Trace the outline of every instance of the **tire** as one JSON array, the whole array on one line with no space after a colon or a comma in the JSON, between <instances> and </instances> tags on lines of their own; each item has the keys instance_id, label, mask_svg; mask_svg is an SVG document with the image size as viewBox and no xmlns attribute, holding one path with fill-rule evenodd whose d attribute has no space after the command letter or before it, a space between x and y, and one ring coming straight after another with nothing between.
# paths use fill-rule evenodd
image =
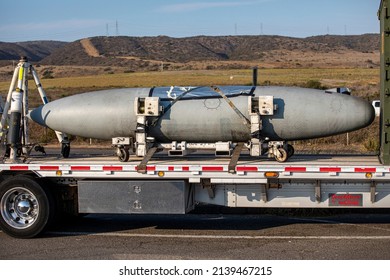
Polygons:
<instances>
[{"instance_id":1,"label":"tire","mask_svg":"<svg viewBox=\"0 0 390 280\"><path fill-rule=\"evenodd\" d=\"M288 144L287 146L287 150L288 158L289 158L294 155L295 151L294 147L292 145Z\"/></svg>"},{"instance_id":2,"label":"tire","mask_svg":"<svg viewBox=\"0 0 390 280\"><path fill-rule=\"evenodd\" d=\"M63 157L64 158L69 158L70 154L70 144L66 143L65 145L63 142L61 149L61 154Z\"/></svg>"},{"instance_id":3,"label":"tire","mask_svg":"<svg viewBox=\"0 0 390 280\"><path fill-rule=\"evenodd\" d=\"M126 162L128 161L130 157L130 153L128 149L124 148L120 147L122 148L118 148L117 152L119 161L122 162Z\"/></svg>"},{"instance_id":4,"label":"tire","mask_svg":"<svg viewBox=\"0 0 390 280\"><path fill-rule=\"evenodd\" d=\"M54 212L54 204L51 196L37 181L30 177L26 176L17 176L4 180L0 185L0 226L5 233L13 237L20 238L31 238L36 236L43 232L51 222Z\"/></svg>"},{"instance_id":5,"label":"tire","mask_svg":"<svg viewBox=\"0 0 390 280\"><path fill-rule=\"evenodd\" d=\"M275 159L279 162L282 162L280 163L287 161L288 157L287 151L283 148L278 148L279 155L275 155Z\"/></svg>"}]
</instances>

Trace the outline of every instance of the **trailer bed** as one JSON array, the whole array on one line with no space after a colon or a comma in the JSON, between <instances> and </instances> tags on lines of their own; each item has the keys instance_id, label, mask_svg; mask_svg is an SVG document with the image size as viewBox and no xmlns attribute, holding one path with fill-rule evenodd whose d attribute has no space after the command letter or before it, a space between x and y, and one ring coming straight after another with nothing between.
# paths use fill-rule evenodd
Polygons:
<instances>
[{"instance_id":1,"label":"trailer bed","mask_svg":"<svg viewBox=\"0 0 390 280\"><path fill-rule=\"evenodd\" d=\"M243 164L270 165L282 166L283 165L339 165L343 166L354 165L370 165L381 166L378 155L372 154L317 154L299 153L290 158L286 163L277 163L274 159L270 159L265 156L259 157L252 157L247 153L241 153L238 163L239 165ZM87 162L91 164L98 163L120 164L125 165L139 164L143 158L132 156L128 162L124 163L119 161L115 155L113 149L103 148L72 148L69 158L65 159L60 156L60 149L51 148L46 150L46 155L34 152L28 160L27 163L35 164L44 162L52 164L59 163L74 163ZM173 164L229 164L230 157L216 157L213 152L204 151L191 154L184 157L177 157L169 156L165 153L161 152L156 154L147 164L162 164L166 163Z\"/></svg>"},{"instance_id":2,"label":"trailer bed","mask_svg":"<svg viewBox=\"0 0 390 280\"><path fill-rule=\"evenodd\" d=\"M114 174L121 178L145 178L156 177L188 179L192 182L199 182L203 177L222 180L234 182L249 179L254 183L264 182L264 179L290 179L294 178L309 179L354 179L365 180L369 179L384 180L390 178L390 167L381 165L376 155L342 155L320 154L315 155L301 154L294 155L287 163L280 163L266 157L255 158L243 153L236 164L230 165L230 158L215 157L214 154L198 152L184 157L168 157L165 152L156 153L152 159L146 164L144 172L140 172L141 158L131 157L128 162L120 162L114 154L112 149L73 149L69 159L60 158L58 149L49 149L46 155L34 153L25 163L3 163L0 167L0 171L31 171L43 177L71 177L75 178L96 177L110 177Z\"/></svg>"}]
</instances>

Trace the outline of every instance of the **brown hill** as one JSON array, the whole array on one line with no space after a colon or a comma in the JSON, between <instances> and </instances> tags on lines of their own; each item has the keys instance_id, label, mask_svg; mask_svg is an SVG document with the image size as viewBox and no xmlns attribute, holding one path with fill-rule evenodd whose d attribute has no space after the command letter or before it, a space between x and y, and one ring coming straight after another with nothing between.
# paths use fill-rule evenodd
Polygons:
<instances>
[{"instance_id":1,"label":"brown hill","mask_svg":"<svg viewBox=\"0 0 390 280\"><path fill-rule=\"evenodd\" d=\"M51 54L42 60L42 64L61 65L88 65L92 66L105 65L125 66L131 64L141 66L147 62L158 62L187 63L191 61L242 61L259 60L270 52L277 51L290 51L327 53L345 51L369 53L379 50L379 34L366 34L353 36L339 36L331 35L302 38L296 38L277 36L202 36L183 38L173 38L164 36L152 37L127 37L123 36L111 37L98 37L88 38L88 42L77 41L67 44L63 48L54 50ZM85 49L86 43L89 49L93 49L94 55Z\"/></svg>"},{"instance_id":2,"label":"brown hill","mask_svg":"<svg viewBox=\"0 0 390 280\"><path fill-rule=\"evenodd\" d=\"M39 61L51 54L55 50L63 47L69 43L58 41L25 41L27 42L10 43L0 42L0 60L18 60L22 56L26 56L32 61Z\"/></svg>"},{"instance_id":3,"label":"brown hill","mask_svg":"<svg viewBox=\"0 0 390 280\"><path fill-rule=\"evenodd\" d=\"M91 66L102 66L106 68L114 66L122 67L122 71L159 70L163 64L164 69L172 70L181 69L246 68L253 65L259 65L266 67L285 67L377 67L379 62L379 34L363 34L365 35L347 36L326 35L303 38L295 38L279 36L202 36L183 38L173 38L165 36L149 37L127 37L123 36L111 37L95 37L82 39L71 43L52 41L41 41L14 43L0 43L0 65L9 65L9 60L17 60L22 56L26 56L32 61L39 61L43 64L50 65Z\"/></svg>"}]
</instances>

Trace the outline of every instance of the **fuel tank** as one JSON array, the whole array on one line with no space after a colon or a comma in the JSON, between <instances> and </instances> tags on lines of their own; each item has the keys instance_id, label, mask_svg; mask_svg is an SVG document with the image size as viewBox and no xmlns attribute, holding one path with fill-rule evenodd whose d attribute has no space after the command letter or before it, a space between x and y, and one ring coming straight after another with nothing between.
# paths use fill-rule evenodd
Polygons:
<instances>
[{"instance_id":1,"label":"fuel tank","mask_svg":"<svg viewBox=\"0 0 390 280\"><path fill-rule=\"evenodd\" d=\"M364 100L350 95L313 89L290 87L276 87L227 86L219 88L227 98L223 98L210 87L178 87L134 88L114 89L84 93L56 100L41 106L30 113L29 117L34 121L51 129L73 135L98 139L110 139L114 137L135 137L135 132L137 128L137 118L135 110L135 98L159 97L159 103L163 110L159 117L154 118L153 123L147 127L147 136L154 137L156 142L165 143L176 141L182 141L206 143L221 141L246 142L252 138L250 128L243 123L243 118L250 119L249 99L254 97L269 96L273 97L274 111L270 114L261 116L262 126L259 137L271 140L281 140L292 141L330 136L352 131L365 127L372 123L375 117L374 109L371 104Z\"/></svg>"}]
</instances>

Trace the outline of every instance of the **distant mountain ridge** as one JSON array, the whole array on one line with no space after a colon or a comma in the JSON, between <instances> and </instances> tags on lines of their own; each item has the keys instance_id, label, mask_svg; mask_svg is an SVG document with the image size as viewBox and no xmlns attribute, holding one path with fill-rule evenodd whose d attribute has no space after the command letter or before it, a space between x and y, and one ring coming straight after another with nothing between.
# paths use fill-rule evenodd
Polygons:
<instances>
[{"instance_id":1,"label":"distant mountain ridge","mask_svg":"<svg viewBox=\"0 0 390 280\"><path fill-rule=\"evenodd\" d=\"M26 56L32 61L39 61L48 56L55 50L63 47L68 44L68 42L56 41L27 41L25 42L12 43L0 42L0 60L18 60L22 56Z\"/></svg>"},{"instance_id":2,"label":"distant mountain ridge","mask_svg":"<svg viewBox=\"0 0 390 280\"><path fill-rule=\"evenodd\" d=\"M335 53L345 51L368 53L379 51L380 34L365 34L344 36L340 35L327 35L304 38L297 38L265 35L253 36L201 36L182 38L174 38L165 36L149 37L138 37L118 36L106 37L102 36L83 39L69 43L56 41L39 41L15 43L0 43L0 60L16 60L22 55L27 57L32 61L38 61L43 64L54 65L81 65L94 66L105 65L126 66L130 64L141 66L148 63L158 63L159 61L175 63L187 63L193 61L255 61L274 51L330 53Z\"/></svg>"},{"instance_id":3,"label":"distant mountain ridge","mask_svg":"<svg viewBox=\"0 0 390 280\"><path fill-rule=\"evenodd\" d=\"M276 50L293 50L327 52L344 50L348 49L363 52L372 52L379 49L379 34L364 34L366 35L348 36L340 36L330 35L310 37L304 39L278 36L202 36L183 38L173 38L164 36L152 37L126 37L122 36L112 37L94 37L89 39L100 55L99 57L87 55L79 40L66 45L61 49L56 50L41 62L47 64L74 65L86 65L107 64L107 60L111 60L119 58L137 58L147 60L156 60L186 63L190 61L215 60L255 60L261 58L265 52Z\"/></svg>"}]
</instances>

